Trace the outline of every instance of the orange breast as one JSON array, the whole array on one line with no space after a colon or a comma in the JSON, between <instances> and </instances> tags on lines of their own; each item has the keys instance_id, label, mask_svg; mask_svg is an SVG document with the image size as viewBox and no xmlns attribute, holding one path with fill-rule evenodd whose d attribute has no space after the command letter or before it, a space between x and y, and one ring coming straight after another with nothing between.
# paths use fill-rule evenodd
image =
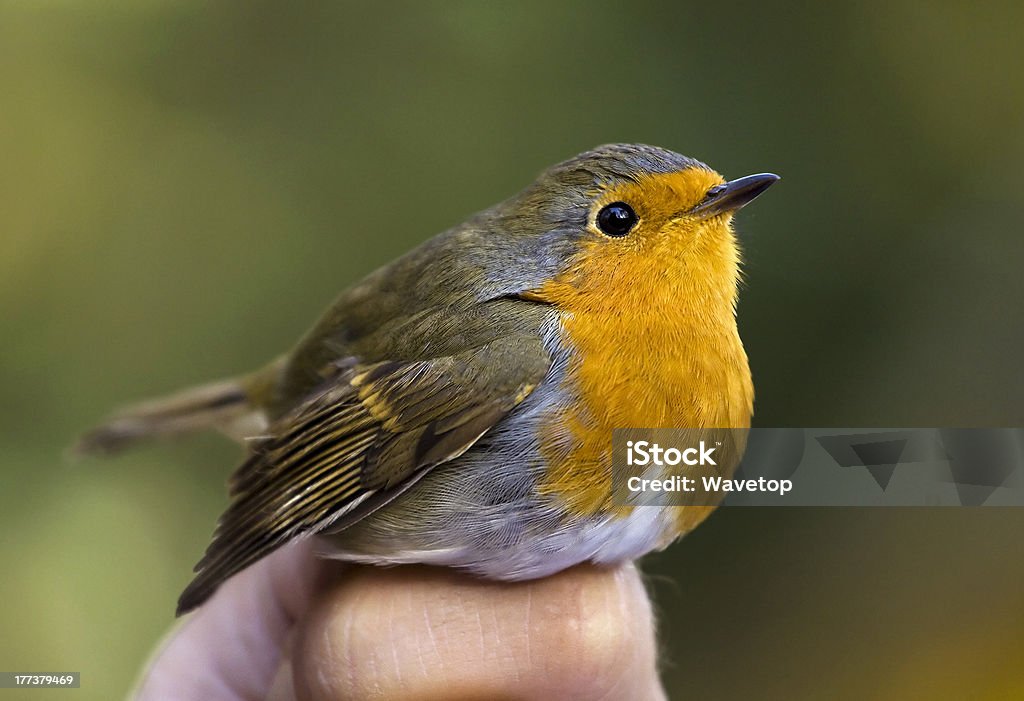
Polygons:
<instances>
[{"instance_id":1,"label":"orange breast","mask_svg":"<svg viewBox=\"0 0 1024 701\"><path fill-rule=\"evenodd\" d=\"M564 388L574 400L554 412L540 439L549 469L540 491L557 496L577 515L592 515L611 508L611 438L614 427L741 428L751 425L753 390L747 358L737 331L734 310L740 257L727 222L721 223L722 231L695 241L692 236L663 234L655 241L640 242L631 249L615 248L598 239L586 245L570 272L537 290L535 295L562 309L563 342L572 350ZM688 530L711 509L687 508Z\"/></svg>"}]
</instances>

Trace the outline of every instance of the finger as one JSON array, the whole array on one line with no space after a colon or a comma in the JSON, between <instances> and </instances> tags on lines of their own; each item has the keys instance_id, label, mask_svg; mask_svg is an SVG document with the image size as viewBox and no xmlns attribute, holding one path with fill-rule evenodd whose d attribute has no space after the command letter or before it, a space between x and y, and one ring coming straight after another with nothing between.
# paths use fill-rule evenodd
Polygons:
<instances>
[{"instance_id":1,"label":"finger","mask_svg":"<svg viewBox=\"0 0 1024 701\"><path fill-rule=\"evenodd\" d=\"M285 652L282 657L277 670L264 701L296 701L295 688L291 663L290 656ZM285 645L285 651L289 647Z\"/></svg>"},{"instance_id":2,"label":"finger","mask_svg":"<svg viewBox=\"0 0 1024 701\"><path fill-rule=\"evenodd\" d=\"M354 569L324 591L298 629L292 666L298 699L313 701L377 699L414 700L445 699L626 699L640 701L665 698L657 676L653 620L649 601L636 569L629 565L614 569L578 567L549 578L521 583L484 582L449 570L420 567Z\"/></svg>"},{"instance_id":3,"label":"finger","mask_svg":"<svg viewBox=\"0 0 1024 701\"><path fill-rule=\"evenodd\" d=\"M134 697L140 701L214 699L263 699L270 687L286 636L294 623L307 609L321 568L308 541L285 547L227 581L208 602L187 617L168 637L154 656Z\"/></svg>"}]
</instances>

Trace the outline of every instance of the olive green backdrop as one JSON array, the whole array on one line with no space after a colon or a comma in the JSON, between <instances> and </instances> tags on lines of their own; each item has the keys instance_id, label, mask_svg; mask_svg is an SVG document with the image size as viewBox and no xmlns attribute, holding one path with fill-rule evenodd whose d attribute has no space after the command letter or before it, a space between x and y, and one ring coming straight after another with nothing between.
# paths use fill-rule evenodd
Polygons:
<instances>
[{"instance_id":1,"label":"olive green backdrop","mask_svg":"<svg viewBox=\"0 0 1024 701\"><path fill-rule=\"evenodd\" d=\"M756 422L763 426L1024 426L1024 197L1024 54L1019 39L1024 3L912 3L483 3L200 2L56 1L0 4L0 670L81 670L83 689L20 694L31 699L117 699L171 621L174 602L225 503L223 483L240 453L213 435L104 462L69 463L61 454L73 437L115 405L255 366L287 347L342 287L420 241L522 187L544 166L602 142L641 140L699 157L730 177L770 169L784 180L739 217L750 261L740 320L758 386ZM1024 509L748 509L721 510L693 535L648 562L660 612L666 682L674 699L995 699L1024 697L1024 559L1020 554Z\"/></svg>"}]
</instances>

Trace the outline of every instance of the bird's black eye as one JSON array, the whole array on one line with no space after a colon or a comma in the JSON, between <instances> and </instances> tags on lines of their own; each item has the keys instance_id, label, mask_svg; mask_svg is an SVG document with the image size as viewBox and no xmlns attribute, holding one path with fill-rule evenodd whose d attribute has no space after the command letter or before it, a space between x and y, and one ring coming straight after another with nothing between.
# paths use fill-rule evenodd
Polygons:
<instances>
[{"instance_id":1,"label":"bird's black eye","mask_svg":"<svg viewBox=\"0 0 1024 701\"><path fill-rule=\"evenodd\" d=\"M638 217L630 206L623 202L614 202L603 207L598 213L596 220L599 229L608 236L617 237L625 236L637 223Z\"/></svg>"}]
</instances>

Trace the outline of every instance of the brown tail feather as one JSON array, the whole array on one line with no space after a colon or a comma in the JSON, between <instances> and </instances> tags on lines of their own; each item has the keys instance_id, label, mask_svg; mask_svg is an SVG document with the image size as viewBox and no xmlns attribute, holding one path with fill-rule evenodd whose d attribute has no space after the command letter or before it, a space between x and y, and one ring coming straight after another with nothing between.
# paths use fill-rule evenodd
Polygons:
<instances>
[{"instance_id":1,"label":"brown tail feather","mask_svg":"<svg viewBox=\"0 0 1024 701\"><path fill-rule=\"evenodd\" d=\"M226 380L188 389L172 395L130 406L114 415L108 422L84 434L73 448L73 453L108 455L115 454L140 442L154 438L174 436L212 428L229 431L232 425L255 412L244 385L239 380Z\"/></svg>"}]
</instances>

